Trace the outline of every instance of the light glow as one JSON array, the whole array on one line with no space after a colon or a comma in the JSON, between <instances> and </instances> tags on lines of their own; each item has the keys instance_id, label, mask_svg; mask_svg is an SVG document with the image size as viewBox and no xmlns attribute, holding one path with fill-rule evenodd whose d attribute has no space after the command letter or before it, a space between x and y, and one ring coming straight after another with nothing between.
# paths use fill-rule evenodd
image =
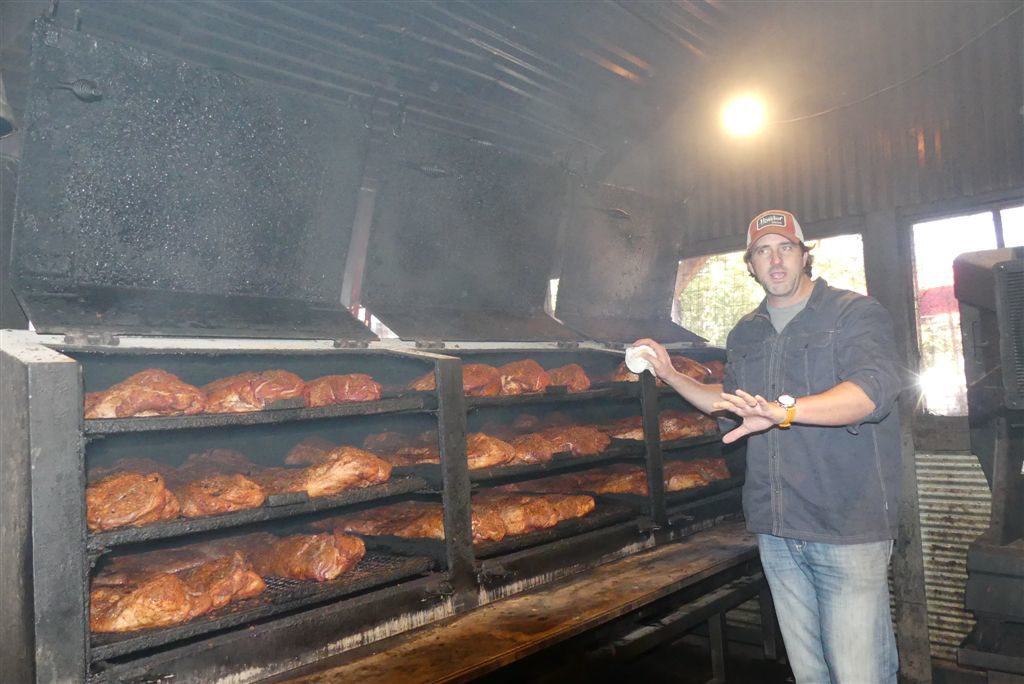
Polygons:
<instances>
[{"instance_id":1,"label":"light glow","mask_svg":"<svg viewBox=\"0 0 1024 684\"><path fill-rule=\"evenodd\" d=\"M736 137L751 137L759 133L764 128L766 119L766 109L763 101L758 97L751 95L744 95L734 98L723 107L721 121L727 132Z\"/></svg>"}]
</instances>

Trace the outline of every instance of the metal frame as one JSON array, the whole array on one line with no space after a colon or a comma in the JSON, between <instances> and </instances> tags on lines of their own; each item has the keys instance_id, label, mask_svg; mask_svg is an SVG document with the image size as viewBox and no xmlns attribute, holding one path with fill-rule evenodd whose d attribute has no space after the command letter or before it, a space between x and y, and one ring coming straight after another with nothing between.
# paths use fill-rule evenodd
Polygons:
<instances>
[{"instance_id":1,"label":"metal frame","mask_svg":"<svg viewBox=\"0 0 1024 684\"><path fill-rule=\"evenodd\" d=\"M648 372L640 373L640 393L648 485L650 509L649 513L656 529L664 529L668 523L665 498L663 454L661 448L659 416L660 412L659 392L653 374Z\"/></svg>"},{"instance_id":2,"label":"metal frame","mask_svg":"<svg viewBox=\"0 0 1024 684\"><path fill-rule=\"evenodd\" d=\"M200 649L190 644L126 663L112 664L92 679L95 684L122 682L155 682L172 681L185 684L204 684L237 674L239 668L230 664L244 661L247 671L263 678L312 662L327 653L337 653L372 641L366 635L388 622L399 623L393 634L455 614L449 594L449 583L443 575L433 575L390 588L278 618L249 629L237 630L203 640ZM324 644L313 650L312 644Z\"/></svg>"},{"instance_id":3,"label":"metal frame","mask_svg":"<svg viewBox=\"0 0 1024 684\"><path fill-rule=\"evenodd\" d=\"M2 497L3 529L13 537L0 558L4 578L26 574L30 581L2 597L6 614L17 620L28 631L13 636L20 647L9 661L17 671L39 682L78 682L87 670L87 586L88 566L85 551L86 530L84 497L85 483L81 407L82 386L78 364L40 344L7 333L1 352L4 394L0 395L4 408L3 443L22 448L3 449L4 474L15 474L9 482L5 477ZM69 553L69 544L76 545L83 553Z\"/></svg>"},{"instance_id":4,"label":"metal frame","mask_svg":"<svg viewBox=\"0 0 1024 684\"><path fill-rule=\"evenodd\" d=\"M465 440L466 428L466 416L462 377L462 366L458 359L438 356L436 368L436 384L439 399L438 418L438 433L441 455L443 516L445 528L447 566L457 609L474 607L475 603L475 564L473 556L469 474Z\"/></svg>"},{"instance_id":5,"label":"metal frame","mask_svg":"<svg viewBox=\"0 0 1024 684\"><path fill-rule=\"evenodd\" d=\"M88 440L128 432L142 438L155 431L229 427L381 413L377 404L308 409L288 408L251 415L83 421L81 409L83 363L53 349L59 341L25 332L5 333L0 360L5 377L2 442L13 451L2 460L5 488L1 491L5 541L3 605L5 645L20 652L11 665L19 680L39 682L149 680L154 673L196 683L236 672L241 658L265 677L331 651L340 652L374 639L366 634L387 622L391 633L454 614L656 544L642 511L611 502L596 525L572 524L526 543L504 546L478 557L473 547L470 511L471 478L464 452L468 404L462 390L462 363L460 358L402 347L388 351L433 363L437 381L436 394L386 400L387 409L435 414L441 455L440 479L446 538L436 555L446 570L415 579L430 566L412 564L386 588L368 579L355 594L339 587L320 596L302 587L281 594L272 606L243 606L172 632L116 638L94 637L88 627L88 580L91 563L112 548L313 512L424 489L416 477L350 495L298 502L196 520L182 520L89 535L85 523L85 448ZM663 541L675 540L738 513L738 499L726 492L688 502L676 521L666 507L657 419L660 393L651 377L634 386L596 392L590 400L640 398L645 430L644 450L638 442L631 457L646 459L652 494L647 499ZM305 347L244 345L244 349L283 356ZM168 351L149 342L143 350L128 343L110 352L118 355ZM30 581L19 584L7 581L30 566ZM215 348L235 350L230 341L220 341ZM516 479L545 473L516 472ZM256 631L239 628L254 619ZM540 404L558 400L543 396Z\"/></svg>"},{"instance_id":6,"label":"metal frame","mask_svg":"<svg viewBox=\"0 0 1024 684\"><path fill-rule=\"evenodd\" d=\"M90 640L90 662L94 664L143 652L149 649L243 625L263 621L274 616L293 612L297 609L347 598L403 580L427 574L434 566L429 558L390 555L369 551L357 566L337 579L327 582L304 581L278 578L266 578L267 590L257 598L232 604L198 619L163 629L117 634L94 635Z\"/></svg>"}]
</instances>

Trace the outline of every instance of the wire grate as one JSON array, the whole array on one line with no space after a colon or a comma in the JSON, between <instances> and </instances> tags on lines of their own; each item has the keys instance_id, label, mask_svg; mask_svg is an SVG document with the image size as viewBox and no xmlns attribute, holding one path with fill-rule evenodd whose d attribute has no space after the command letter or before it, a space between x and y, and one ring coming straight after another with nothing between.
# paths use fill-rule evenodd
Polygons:
<instances>
[{"instance_id":1,"label":"wire grate","mask_svg":"<svg viewBox=\"0 0 1024 684\"><path fill-rule=\"evenodd\" d=\"M334 580L326 582L307 581L276 577L264 578L267 588L260 596L234 603L188 623L162 629L146 630L124 634L98 634L91 637L91 660L95 662L121 656L227 628L234 627L312 604L334 600L424 574L433 569L433 562L429 558L396 556L369 550L365 557L352 569Z\"/></svg>"}]
</instances>

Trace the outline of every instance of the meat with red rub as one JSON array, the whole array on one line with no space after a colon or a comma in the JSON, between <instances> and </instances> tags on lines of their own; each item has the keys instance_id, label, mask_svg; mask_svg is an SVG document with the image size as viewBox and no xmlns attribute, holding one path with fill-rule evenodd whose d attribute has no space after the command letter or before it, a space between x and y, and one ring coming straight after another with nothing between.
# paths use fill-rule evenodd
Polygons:
<instances>
[{"instance_id":1,"label":"meat with red rub","mask_svg":"<svg viewBox=\"0 0 1024 684\"><path fill-rule=\"evenodd\" d=\"M553 527L559 522L559 516L554 506L541 497L515 494L487 492L473 497L473 507L479 509L488 509L500 516L505 525L508 535L516 535Z\"/></svg>"},{"instance_id":2,"label":"meat with red rub","mask_svg":"<svg viewBox=\"0 0 1024 684\"><path fill-rule=\"evenodd\" d=\"M557 368L547 370L552 385L561 386L566 386L569 392L580 392L588 390L591 385L590 379L583 368L577 364L570 364Z\"/></svg>"},{"instance_id":3,"label":"meat with red rub","mask_svg":"<svg viewBox=\"0 0 1024 684\"><path fill-rule=\"evenodd\" d=\"M517 395L543 392L546 388L552 384L551 379L541 365L532 359L522 359L499 367L501 391L501 395Z\"/></svg>"},{"instance_id":4,"label":"meat with red rub","mask_svg":"<svg viewBox=\"0 0 1024 684\"><path fill-rule=\"evenodd\" d=\"M664 463L665 489L668 493L705 486L711 482L704 475L700 468L693 461L674 460Z\"/></svg>"},{"instance_id":5,"label":"meat with red rub","mask_svg":"<svg viewBox=\"0 0 1024 684\"><path fill-rule=\"evenodd\" d=\"M472 433L466 436L466 443L468 466L470 470L483 469L508 463L516 457L516 449L509 443L482 433Z\"/></svg>"},{"instance_id":6,"label":"meat with red rub","mask_svg":"<svg viewBox=\"0 0 1024 684\"><path fill-rule=\"evenodd\" d=\"M125 568L101 573L93 580L90 595L90 629L95 632L125 632L178 624L234 602L260 594L265 588L265 583L241 554L234 553L215 558L202 558L201 554L193 553L199 560L184 567L161 565L163 559L172 557L166 552L161 555L140 554L145 559L126 564Z\"/></svg>"},{"instance_id":7,"label":"meat with red rub","mask_svg":"<svg viewBox=\"0 0 1024 684\"><path fill-rule=\"evenodd\" d=\"M587 425L566 425L547 428L538 433L556 445L557 452L570 452L574 455L579 456L595 455L604 451L611 443L611 438L595 426Z\"/></svg>"},{"instance_id":8,"label":"meat with red rub","mask_svg":"<svg viewBox=\"0 0 1024 684\"><path fill-rule=\"evenodd\" d=\"M544 499L554 507L559 516L559 521L582 517L593 511L596 507L596 503L593 497L588 495L581 495L555 493L544 495Z\"/></svg>"},{"instance_id":9,"label":"meat with red rub","mask_svg":"<svg viewBox=\"0 0 1024 684\"><path fill-rule=\"evenodd\" d=\"M275 402L303 396L305 384L300 377L288 371L278 369L259 372L246 372L213 381L203 387L207 397L206 412L211 413L227 413L260 411Z\"/></svg>"},{"instance_id":10,"label":"meat with red rub","mask_svg":"<svg viewBox=\"0 0 1024 684\"><path fill-rule=\"evenodd\" d=\"M364 488L381 483L390 478L392 467L390 463L371 453L351 447L339 447L328 453L325 461L303 468L263 468L252 471L249 476L270 494L279 494L295 492L305 492L311 497L330 495L353 489Z\"/></svg>"},{"instance_id":11,"label":"meat with red rub","mask_svg":"<svg viewBox=\"0 0 1024 684\"><path fill-rule=\"evenodd\" d=\"M307 407L316 407L356 401L371 401L380 400L382 393L382 387L371 376L364 374L349 374L345 375L331 375L323 376L307 382L303 393Z\"/></svg>"},{"instance_id":12,"label":"meat with red rub","mask_svg":"<svg viewBox=\"0 0 1024 684\"><path fill-rule=\"evenodd\" d=\"M717 423L712 419L697 411L670 410L662 411L659 415L659 439L664 442L710 434L717 430ZM624 440L644 440L642 416L630 416L602 425L601 429L612 437Z\"/></svg>"},{"instance_id":13,"label":"meat with red rub","mask_svg":"<svg viewBox=\"0 0 1024 684\"><path fill-rule=\"evenodd\" d=\"M466 364L462 366L463 378L463 389L465 396L480 397L498 396L501 389L501 377L497 368L484 364ZM434 391L436 387L436 380L434 370L408 384L408 389L416 391Z\"/></svg>"},{"instance_id":14,"label":"meat with red rub","mask_svg":"<svg viewBox=\"0 0 1024 684\"><path fill-rule=\"evenodd\" d=\"M417 501L408 501L366 510L353 514L331 518L314 524L317 528L338 530L371 536L395 536L404 538L444 539L443 508L439 502ZM473 507L471 514L472 542L496 541L505 537L506 529L499 515L487 508Z\"/></svg>"},{"instance_id":15,"label":"meat with red rub","mask_svg":"<svg viewBox=\"0 0 1024 684\"><path fill-rule=\"evenodd\" d=\"M671 355L670 360L675 370L702 383L707 382L711 374L708 368L696 361L687 357L679 355ZM609 379L613 382L639 382L639 375L630 371L623 362L613 372ZM656 384L663 385L664 383L659 379Z\"/></svg>"},{"instance_id":16,"label":"meat with red rub","mask_svg":"<svg viewBox=\"0 0 1024 684\"><path fill-rule=\"evenodd\" d=\"M173 490L181 505L181 514L186 517L193 518L255 508L261 506L266 498L266 493L262 487L247 477L238 473L232 474L213 475L189 482Z\"/></svg>"},{"instance_id":17,"label":"meat with red rub","mask_svg":"<svg viewBox=\"0 0 1024 684\"><path fill-rule=\"evenodd\" d=\"M92 531L102 531L127 526L138 526L158 521L174 519L180 514L180 504L172 492L167 488L164 478L157 472L146 474L126 471L109 475L86 487L86 516L88 528Z\"/></svg>"},{"instance_id":18,"label":"meat with red rub","mask_svg":"<svg viewBox=\"0 0 1024 684\"><path fill-rule=\"evenodd\" d=\"M330 534L300 534L278 539L272 535L260 535L260 539L247 540L241 545L254 567L260 575L304 580L325 581L332 580L353 567L360 561L365 553L365 546L362 541L352 537ZM342 541L342 547L338 543L339 537Z\"/></svg>"},{"instance_id":19,"label":"meat with red rub","mask_svg":"<svg viewBox=\"0 0 1024 684\"><path fill-rule=\"evenodd\" d=\"M151 368L137 373L103 391L87 393L85 400L85 419L120 418L138 416L171 416L199 414L205 410L206 398L204 392L198 388L182 381L175 375L163 370Z\"/></svg>"},{"instance_id":20,"label":"meat with red rub","mask_svg":"<svg viewBox=\"0 0 1024 684\"><path fill-rule=\"evenodd\" d=\"M699 362L688 357L679 355L671 355L670 360L675 370L702 383L706 382L711 373L706 366Z\"/></svg>"},{"instance_id":21,"label":"meat with red rub","mask_svg":"<svg viewBox=\"0 0 1024 684\"><path fill-rule=\"evenodd\" d=\"M702 459L695 459L690 461L708 481L727 480L732 477L724 458L704 458Z\"/></svg>"},{"instance_id":22,"label":"meat with red rub","mask_svg":"<svg viewBox=\"0 0 1024 684\"><path fill-rule=\"evenodd\" d=\"M666 410L659 413L659 428L661 441L669 441L694 437L698 437L704 434L704 426L701 419L704 414L694 411Z\"/></svg>"},{"instance_id":23,"label":"meat with red rub","mask_svg":"<svg viewBox=\"0 0 1024 684\"><path fill-rule=\"evenodd\" d=\"M641 466L630 464L613 464L613 465L580 474L580 489L602 494L626 494L647 495L649 491L647 473Z\"/></svg>"},{"instance_id":24,"label":"meat with red rub","mask_svg":"<svg viewBox=\"0 0 1024 684\"><path fill-rule=\"evenodd\" d=\"M561 445L555 442L541 434L532 433L512 438L510 442L515 451L513 462L518 463L532 464L550 461Z\"/></svg>"},{"instance_id":25,"label":"meat with red rub","mask_svg":"<svg viewBox=\"0 0 1024 684\"><path fill-rule=\"evenodd\" d=\"M99 586L90 590L90 629L94 632L126 632L148 628L164 627L184 622L194 616L193 603L186 584L176 575L167 573L158 573L138 578L136 582L122 586Z\"/></svg>"},{"instance_id":26,"label":"meat with red rub","mask_svg":"<svg viewBox=\"0 0 1024 684\"><path fill-rule=\"evenodd\" d=\"M240 553L236 552L217 559L209 560L197 566L178 572L178 576L185 584L193 604L190 617L195 617L209 611L223 607L234 601L246 599L260 594L266 587L265 582L253 569L252 564Z\"/></svg>"}]
</instances>

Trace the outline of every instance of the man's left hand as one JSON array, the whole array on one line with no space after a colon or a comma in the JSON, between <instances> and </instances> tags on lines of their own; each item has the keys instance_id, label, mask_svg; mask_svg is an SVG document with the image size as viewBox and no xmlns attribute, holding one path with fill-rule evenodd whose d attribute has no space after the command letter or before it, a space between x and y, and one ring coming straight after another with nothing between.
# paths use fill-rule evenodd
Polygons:
<instances>
[{"instance_id":1,"label":"man's left hand","mask_svg":"<svg viewBox=\"0 0 1024 684\"><path fill-rule=\"evenodd\" d=\"M765 431L783 422L786 416L786 410L775 402L771 402L759 395L752 395L739 388L734 394L726 393L721 394L722 400L713 404L713 409L728 411L744 419L741 425L724 435L722 441L727 444L734 442L747 435Z\"/></svg>"}]
</instances>

